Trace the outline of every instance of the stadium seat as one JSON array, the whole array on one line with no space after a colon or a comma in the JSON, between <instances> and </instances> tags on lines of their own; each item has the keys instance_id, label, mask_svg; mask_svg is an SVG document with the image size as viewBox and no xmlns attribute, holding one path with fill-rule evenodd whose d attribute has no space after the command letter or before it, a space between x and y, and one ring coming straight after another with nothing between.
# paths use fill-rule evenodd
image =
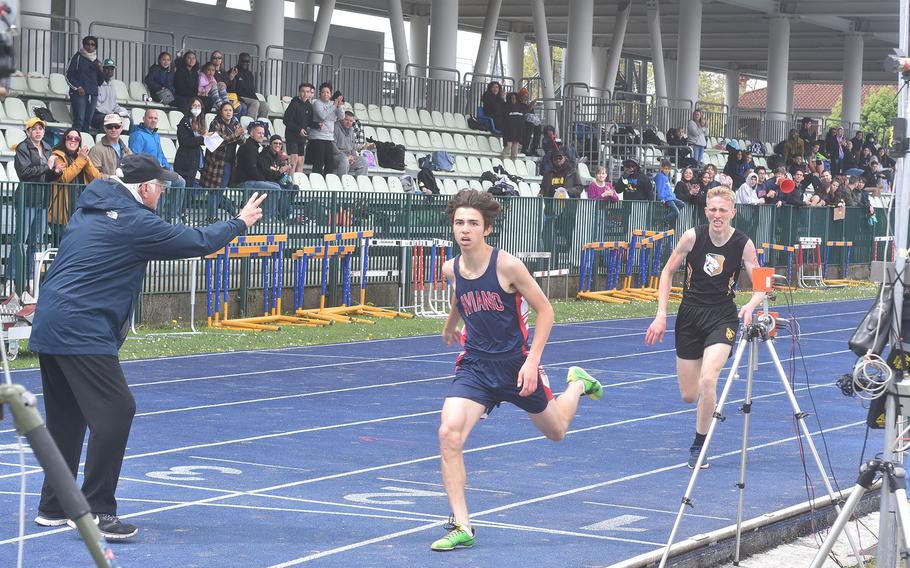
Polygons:
<instances>
[{"instance_id":1,"label":"stadium seat","mask_svg":"<svg viewBox=\"0 0 910 568\"><path fill-rule=\"evenodd\" d=\"M295 172L292 176L293 183L297 186L300 191L310 190L311 188L309 181L309 179L305 173L301 172Z\"/></svg>"},{"instance_id":2,"label":"stadium seat","mask_svg":"<svg viewBox=\"0 0 910 568\"><path fill-rule=\"evenodd\" d=\"M369 176L365 175L358 175L356 178L356 182L359 190L363 192L374 192L374 185Z\"/></svg>"},{"instance_id":3,"label":"stadium seat","mask_svg":"<svg viewBox=\"0 0 910 568\"><path fill-rule=\"evenodd\" d=\"M6 165L6 174L8 182L18 182L19 180L18 174L15 169L15 165L14 161L9 161Z\"/></svg>"},{"instance_id":4,"label":"stadium seat","mask_svg":"<svg viewBox=\"0 0 910 568\"><path fill-rule=\"evenodd\" d=\"M157 113L159 118L158 127L159 133L164 137L176 135L176 127L172 125L167 115L167 113L162 110Z\"/></svg>"},{"instance_id":5,"label":"stadium seat","mask_svg":"<svg viewBox=\"0 0 910 568\"><path fill-rule=\"evenodd\" d=\"M400 127L406 127L409 123L407 112L403 107L397 106L393 108L394 115L396 124Z\"/></svg>"},{"instance_id":6,"label":"stadium seat","mask_svg":"<svg viewBox=\"0 0 910 568\"><path fill-rule=\"evenodd\" d=\"M167 137L161 137L160 139L162 151L165 157L169 163L173 164L177 149L172 139Z\"/></svg>"},{"instance_id":7,"label":"stadium seat","mask_svg":"<svg viewBox=\"0 0 910 568\"><path fill-rule=\"evenodd\" d=\"M485 191L485 190L482 184L477 180L471 179L473 180L469 180L469 186L470 188L475 190L476 191Z\"/></svg>"},{"instance_id":8,"label":"stadium seat","mask_svg":"<svg viewBox=\"0 0 910 568\"><path fill-rule=\"evenodd\" d=\"M6 140L6 146L11 150L9 151L14 152L16 146L27 138L27 136L23 128L15 127L6 128L5 136Z\"/></svg>"},{"instance_id":9,"label":"stadium seat","mask_svg":"<svg viewBox=\"0 0 910 568\"><path fill-rule=\"evenodd\" d=\"M358 116L358 117L362 118L367 116L367 110L365 106L361 103L354 103L353 106L354 111Z\"/></svg>"},{"instance_id":10,"label":"stadium seat","mask_svg":"<svg viewBox=\"0 0 910 568\"><path fill-rule=\"evenodd\" d=\"M325 175L325 181L327 189L331 191L343 191L344 187L341 180L338 175L333 173L329 173Z\"/></svg>"},{"instance_id":11,"label":"stadium seat","mask_svg":"<svg viewBox=\"0 0 910 568\"><path fill-rule=\"evenodd\" d=\"M382 120L386 125L393 125L398 124L392 107L384 105L380 108Z\"/></svg>"},{"instance_id":12,"label":"stadium seat","mask_svg":"<svg viewBox=\"0 0 910 568\"><path fill-rule=\"evenodd\" d=\"M390 131L391 140L393 143L408 147L405 137L403 133L400 129L396 128L392 128Z\"/></svg>"},{"instance_id":13,"label":"stadium seat","mask_svg":"<svg viewBox=\"0 0 910 568\"><path fill-rule=\"evenodd\" d=\"M49 109L53 115L57 122L69 125L73 123L72 117L68 106L65 101L57 100L51 100L48 104Z\"/></svg>"},{"instance_id":14,"label":"stadium seat","mask_svg":"<svg viewBox=\"0 0 910 568\"><path fill-rule=\"evenodd\" d=\"M63 74L59 73L51 73L49 76L49 90L55 98L69 99L69 86Z\"/></svg>"},{"instance_id":15,"label":"stadium seat","mask_svg":"<svg viewBox=\"0 0 910 568\"><path fill-rule=\"evenodd\" d=\"M457 155L455 162L456 172L462 175L470 175L471 171L466 157L462 155Z\"/></svg>"},{"instance_id":16,"label":"stadium seat","mask_svg":"<svg viewBox=\"0 0 910 568\"><path fill-rule=\"evenodd\" d=\"M126 84L122 80L116 79L112 79L110 84L114 87L117 97L117 101L122 105L131 103L130 99L129 90Z\"/></svg>"},{"instance_id":17,"label":"stadium seat","mask_svg":"<svg viewBox=\"0 0 910 568\"><path fill-rule=\"evenodd\" d=\"M465 135L456 132L453 136L455 147L458 151L463 152L467 152L468 148Z\"/></svg>"},{"instance_id":18,"label":"stadium seat","mask_svg":"<svg viewBox=\"0 0 910 568\"><path fill-rule=\"evenodd\" d=\"M272 94L268 94L266 98L269 108L269 117L283 117L284 109L285 107L282 103L282 99L278 95Z\"/></svg>"},{"instance_id":19,"label":"stadium seat","mask_svg":"<svg viewBox=\"0 0 910 568\"><path fill-rule=\"evenodd\" d=\"M408 129L403 131L404 139L405 141L404 145L406 149L412 150L416 150L420 148L420 144L417 138L417 133L413 130Z\"/></svg>"},{"instance_id":20,"label":"stadium seat","mask_svg":"<svg viewBox=\"0 0 910 568\"><path fill-rule=\"evenodd\" d=\"M5 157L9 157L14 156L15 152L10 147L5 138L2 132L0 132L0 156Z\"/></svg>"},{"instance_id":21,"label":"stadium seat","mask_svg":"<svg viewBox=\"0 0 910 568\"><path fill-rule=\"evenodd\" d=\"M29 116L35 116L35 108L47 108L46 102L35 99L29 99L26 104L27 111ZM66 128L71 126L72 122L62 122L55 114L54 121L47 123L48 127L55 128Z\"/></svg>"},{"instance_id":22,"label":"stadium seat","mask_svg":"<svg viewBox=\"0 0 910 568\"><path fill-rule=\"evenodd\" d=\"M381 126L376 128L376 140L384 142L391 142L391 135L387 128Z\"/></svg>"},{"instance_id":23,"label":"stadium seat","mask_svg":"<svg viewBox=\"0 0 910 568\"><path fill-rule=\"evenodd\" d=\"M465 115L458 113L454 113L454 117L457 128L461 130L470 130Z\"/></svg>"},{"instance_id":24,"label":"stadium seat","mask_svg":"<svg viewBox=\"0 0 910 568\"><path fill-rule=\"evenodd\" d=\"M513 161L513 162L516 175L524 178L529 177L529 173L524 160L517 159Z\"/></svg>"},{"instance_id":25,"label":"stadium seat","mask_svg":"<svg viewBox=\"0 0 910 568\"><path fill-rule=\"evenodd\" d=\"M366 139L370 139L371 138L375 140L377 139L376 132L375 128L370 125L363 125L363 132Z\"/></svg>"},{"instance_id":26,"label":"stadium seat","mask_svg":"<svg viewBox=\"0 0 910 568\"><path fill-rule=\"evenodd\" d=\"M469 134L470 135L465 135L465 138L468 152L477 153L481 152L477 141L477 137Z\"/></svg>"},{"instance_id":27,"label":"stadium seat","mask_svg":"<svg viewBox=\"0 0 910 568\"><path fill-rule=\"evenodd\" d=\"M491 152L498 154L502 152L503 148L502 143L500 138L496 137L491 137L479 136L479 137L487 140L489 144Z\"/></svg>"},{"instance_id":28,"label":"stadium seat","mask_svg":"<svg viewBox=\"0 0 910 568\"><path fill-rule=\"evenodd\" d=\"M419 170L419 165L418 161L417 156L414 152L405 152L405 171L415 171Z\"/></svg>"},{"instance_id":29,"label":"stadium seat","mask_svg":"<svg viewBox=\"0 0 910 568\"><path fill-rule=\"evenodd\" d=\"M484 171L477 157L473 156L468 156L468 169L469 173L473 176L478 176Z\"/></svg>"},{"instance_id":30,"label":"stadium seat","mask_svg":"<svg viewBox=\"0 0 910 568\"><path fill-rule=\"evenodd\" d=\"M446 125L443 114L439 111L434 110L431 114L432 122L433 120L433 125L437 128L443 129L446 128Z\"/></svg>"},{"instance_id":31,"label":"stadium seat","mask_svg":"<svg viewBox=\"0 0 910 568\"><path fill-rule=\"evenodd\" d=\"M405 193L400 179L401 178L394 176L388 178L387 182L388 184L388 191L391 193Z\"/></svg>"},{"instance_id":32,"label":"stadium seat","mask_svg":"<svg viewBox=\"0 0 910 568\"><path fill-rule=\"evenodd\" d=\"M372 176L373 190L378 193L388 193L390 190L387 180L381 176Z\"/></svg>"},{"instance_id":33,"label":"stadium seat","mask_svg":"<svg viewBox=\"0 0 910 568\"><path fill-rule=\"evenodd\" d=\"M435 151L436 150L441 150L445 149L445 145L442 138L440 133L437 131L429 131L430 144L430 148Z\"/></svg>"},{"instance_id":34,"label":"stadium seat","mask_svg":"<svg viewBox=\"0 0 910 568\"><path fill-rule=\"evenodd\" d=\"M134 125L142 124L144 115L145 109L138 107L132 107L130 114L130 119Z\"/></svg>"},{"instance_id":35,"label":"stadium seat","mask_svg":"<svg viewBox=\"0 0 910 568\"><path fill-rule=\"evenodd\" d=\"M82 145L90 148L95 145L95 141L93 137L89 133L85 132L80 132L82 140Z\"/></svg>"},{"instance_id":36,"label":"stadium seat","mask_svg":"<svg viewBox=\"0 0 910 568\"><path fill-rule=\"evenodd\" d=\"M493 152L490 145L493 138L485 136L475 136L476 144L477 142L478 152L486 154Z\"/></svg>"},{"instance_id":37,"label":"stadium seat","mask_svg":"<svg viewBox=\"0 0 910 568\"><path fill-rule=\"evenodd\" d=\"M204 123L207 128L215 118L217 116L213 113L207 113L205 114Z\"/></svg>"},{"instance_id":38,"label":"stadium seat","mask_svg":"<svg viewBox=\"0 0 910 568\"><path fill-rule=\"evenodd\" d=\"M6 169L2 167L0 167L0 183L4 182L8 182L7 176ZM2 188L6 191L10 191L11 194L13 192L6 188Z\"/></svg>"},{"instance_id":39,"label":"stadium seat","mask_svg":"<svg viewBox=\"0 0 910 568\"><path fill-rule=\"evenodd\" d=\"M421 148L429 150L433 147L427 132L423 130L419 130L417 133L417 138L420 149Z\"/></svg>"},{"instance_id":40,"label":"stadium seat","mask_svg":"<svg viewBox=\"0 0 910 568\"><path fill-rule=\"evenodd\" d=\"M503 167L507 173L514 175L518 175L515 162L510 158L505 158L503 161Z\"/></svg>"},{"instance_id":41,"label":"stadium seat","mask_svg":"<svg viewBox=\"0 0 910 568\"><path fill-rule=\"evenodd\" d=\"M594 179L589 170L587 164L583 163L578 163L578 173L579 179L585 186L589 183Z\"/></svg>"},{"instance_id":42,"label":"stadium seat","mask_svg":"<svg viewBox=\"0 0 910 568\"><path fill-rule=\"evenodd\" d=\"M523 197L535 197L531 189L529 183L522 181L518 183L518 187L519 195Z\"/></svg>"},{"instance_id":43,"label":"stadium seat","mask_svg":"<svg viewBox=\"0 0 910 568\"><path fill-rule=\"evenodd\" d=\"M44 99L49 98L57 98L50 92L49 83L49 78L41 75L33 74L29 74L27 77L27 82L29 95Z\"/></svg>"},{"instance_id":44,"label":"stadium seat","mask_svg":"<svg viewBox=\"0 0 910 568\"><path fill-rule=\"evenodd\" d=\"M368 118L369 122L379 125L384 123L382 114L381 110L377 107L371 105L368 109Z\"/></svg>"},{"instance_id":45,"label":"stadium seat","mask_svg":"<svg viewBox=\"0 0 910 568\"><path fill-rule=\"evenodd\" d=\"M453 135L448 132L444 132L441 136L442 143L442 147L445 151L450 152L457 152L458 150L454 141Z\"/></svg>"},{"instance_id":46,"label":"stadium seat","mask_svg":"<svg viewBox=\"0 0 910 568\"><path fill-rule=\"evenodd\" d=\"M459 191L470 188L470 186L467 180L462 178L460 178L455 180L456 187Z\"/></svg>"},{"instance_id":47,"label":"stadium seat","mask_svg":"<svg viewBox=\"0 0 910 568\"><path fill-rule=\"evenodd\" d=\"M9 91L15 96L26 96L29 94L29 90L26 77L20 74L15 74L9 77Z\"/></svg>"},{"instance_id":48,"label":"stadium seat","mask_svg":"<svg viewBox=\"0 0 910 568\"><path fill-rule=\"evenodd\" d=\"M150 103L159 104L152 101L146 87L143 83L136 81L130 81L128 88L128 92L131 105L132 104L136 104L146 106Z\"/></svg>"},{"instance_id":49,"label":"stadium seat","mask_svg":"<svg viewBox=\"0 0 910 568\"><path fill-rule=\"evenodd\" d=\"M242 127L246 130L251 122L253 122L254 118L247 115L245 115L240 117L240 123Z\"/></svg>"},{"instance_id":50,"label":"stadium seat","mask_svg":"<svg viewBox=\"0 0 910 568\"><path fill-rule=\"evenodd\" d=\"M484 172L488 172L488 171L492 172L494 167L490 158L486 157L480 157L478 161L479 161L480 169L481 173ZM470 158L469 163L470 165Z\"/></svg>"},{"instance_id":51,"label":"stadium seat","mask_svg":"<svg viewBox=\"0 0 910 568\"><path fill-rule=\"evenodd\" d=\"M533 196L538 196L541 190L540 184L536 182L530 182L529 185Z\"/></svg>"},{"instance_id":52,"label":"stadium seat","mask_svg":"<svg viewBox=\"0 0 910 568\"><path fill-rule=\"evenodd\" d=\"M421 125L425 127L432 128L434 127L433 119L431 114L428 110L424 109L419 109L418 112L420 119Z\"/></svg>"},{"instance_id":53,"label":"stadium seat","mask_svg":"<svg viewBox=\"0 0 910 568\"><path fill-rule=\"evenodd\" d=\"M282 118L274 118L272 122L273 124L273 129L272 134L277 134L283 138L287 137L286 136L286 129L285 124Z\"/></svg>"},{"instance_id":54,"label":"stadium seat","mask_svg":"<svg viewBox=\"0 0 910 568\"><path fill-rule=\"evenodd\" d=\"M412 127L423 127L418 111L414 108L407 108L406 111L408 122Z\"/></svg>"},{"instance_id":55,"label":"stadium seat","mask_svg":"<svg viewBox=\"0 0 910 568\"><path fill-rule=\"evenodd\" d=\"M324 191L328 189L326 181L324 177L320 173L310 172L309 177L310 187L314 190Z\"/></svg>"},{"instance_id":56,"label":"stadium seat","mask_svg":"<svg viewBox=\"0 0 910 568\"><path fill-rule=\"evenodd\" d=\"M452 113L448 112L444 112L443 117L446 128L450 130L456 130L459 128L456 123L455 117Z\"/></svg>"},{"instance_id":57,"label":"stadium seat","mask_svg":"<svg viewBox=\"0 0 910 568\"><path fill-rule=\"evenodd\" d=\"M458 189L455 180L451 178L443 179L441 185L442 185L441 192L444 195L453 195L457 193Z\"/></svg>"},{"instance_id":58,"label":"stadium seat","mask_svg":"<svg viewBox=\"0 0 910 568\"><path fill-rule=\"evenodd\" d=\"M4 108L8 122L24 125L30 116L29 112L21 99L13 97L7 97L4 103Z\"/></svg>"},{"instance_id":59,"label":"stadium seat","mask_svg":"<svg viewBox=\"0 0 910 568\"><path fill-rule=\"evenodd\" d=\"M341 184L344 191L351 191L355 192L359 191L358 183L354 176L346 174L341 176Z\"/></svg>"}]
</instances>

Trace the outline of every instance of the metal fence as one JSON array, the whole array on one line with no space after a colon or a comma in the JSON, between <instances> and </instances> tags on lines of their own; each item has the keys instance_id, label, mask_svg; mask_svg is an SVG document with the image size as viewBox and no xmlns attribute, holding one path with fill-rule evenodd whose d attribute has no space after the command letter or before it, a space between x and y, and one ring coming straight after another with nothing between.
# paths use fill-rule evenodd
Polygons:
<instances>
[{"instance_id":1,"label":"metal fence","mask_svg":"<svg viewBox=\"0 0 910 568\"><path fill-rule=\"evenodd\" d=\"M116 77L128 85L132 81L143 82L147 69L156 62L160 53L167 51L173 55L176 43L176 38L172 32L150 32L147 28L104 22L92 22L89 27L89 34L98 36L97 52L100 58L106 59L111 58L117 63ZM141 39L120 39L109 37L100 30L117 30L132 36L141 35ZM153 34L157 39L151 40L149 36Z\"/></svg>"},{"instance_id":2,"label":"metal fence","mask_svg":"<svg viewBox=\"0 0 910 568\"><path fill-rule=\"evenodd\" d=\"M450 238L450 229L444 214L449 196L435 195L322 191L303 191L269 196L275 206L266 206L264 219L250 231L258 234L287 233L289 250L321 243L324 234L350 230L372 229L380 239ZM550 251L553 268L568 268L576 275L580 261L581 244L592 241L628 240L633 229L661 229L666 209L658 202L622 201L614 204L593 200L502 197L503 212L495 223L490 242L512 252ZM30 276L25 268L32 253L60 243L69 216L83 187L64 184L20 184L7 182L0 184L0 255L5 261L4 279L15 279L19 290ZM758 243L794 244L799 237L810 236L828 240L851 240L854 244L851 255L852 263L867 263L872 259L873 238L885 232L884 211L878 211L879 224L870 225L862 208L849 208L844 221L834 221L831 208L815 207L738 206L734 224ZM151 263L144 285L144 294L163 294L205 289L201 270L191 284L186 263L166 261ZM202 226L211 213L208 209L209 197L219 191L239 207L249 197L250 189L187 190L181 207L174 209L166 200L159 205L159 211L185 211L183 219L190 225ZM377 249L371 261L372 268L394 270L401 251ZM675 228L678 234L705 220L702 211L687 206L682 210ZM232 287L256 287L261 280L252 264L242 272L237 269ZM317 266L307 276L307 284L318 283ZM786 258L771 257L770 263L786 267Z\"/></svg>"},{"instance_id":3,"label":"metal fence","mask_svg":"<svg viewBox=\"0 0 910 568\"><path fill-rule=\"evenodd\" d=\"M271 45L266 48L266 57L261 60L258 67L259 74L258 83L262 92L274 93L280 96L296 96L299 84L306 82L313 84L317 89L320 84L333 81L334 69L334 56L330 54L303 49L294 48ZM319 54L323 56L322 63L310 63L308 57L314 54ZM347 90L342 89L347 100L354 100ZM320 95L317 90L316 97ZM340 88L335 84L336 89Z\"/></svg>"},{"instance_id":4,"label":"metal fence","mask_svg":"<svg viewBox=\"0 0 910 568\"><path fill-rule=\"evenodd\" d=\"M71 57L81 46L81 33L80 22L74 18L23 11L21 15L48 21L44 27L20 27L18 34L14 35L14 48L17 55L19 69L25 73L34 73L47 76L52 73L64 73Z\"/></svg>"},{"instance_id":5,"label":"metal fence","mask_svg":"<svg viewBox=\"0 0 910 568\"><path fill-rule=\"evenodd\" d=\"M381 106L386 105L393 106L398 104L398 98L401 92L401 77L397 70L393 71L388 70L394 61L342 55L339 59L338 68L334 71L335 79L335 87L343 92L347 100L364 104Z\"/></svg>"}]
</instances>

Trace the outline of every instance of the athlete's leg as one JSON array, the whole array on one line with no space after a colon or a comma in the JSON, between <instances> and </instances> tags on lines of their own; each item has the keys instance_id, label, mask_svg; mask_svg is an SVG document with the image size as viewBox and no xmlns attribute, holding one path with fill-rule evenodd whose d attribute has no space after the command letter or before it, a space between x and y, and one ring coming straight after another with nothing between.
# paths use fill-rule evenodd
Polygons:
<instances>
[{"instance_id":1,"label":"athlete's leg","mask_svg":"<svg viewBox=\"0 0 910 568\"><path fill-rule=\"evenodd\" d=\"M683 359L677 356L676 363L678 383L681 396L684 402L689 403L695 402L698 397L698 381L701 371L702 359Z\"/></svg>"},{"instance_id":2,"label":"athlete's leg","mask_svg":"<svg viewBox=\"0 0 910 568\"><path fill-rule=\"evenodd\" d=\"M485 411L483 404L465 398L449 397L445 401L442 411L439 431L442 477L454 517L454 521L470 532L470 523L465 496L466 474L462 451L466 440L470 432Z\"/></svg>"},{"instance_id":3,"label":"athlete's leg","mask_svg":"<svg viewBox=\"0 0 910 568\"><path fill-rule=\"evenodd\" d=\"M698 380L698 400L696 426L696 430L701 433L707 433L712 418L717 397L716 386L719 375L731 352L731 346L724 343L715 343L705 348Z\"/></svg>"},{"instance_id":4,"label":"athlete's leg","mask_svg":"<svg viewBox=\"0 0 910 568\"><path fill-rule=\"evenodd\" d=\"M529 413L533 423L549 439L555 441L562 441L576 413L580 398L584 393L584 384L580 381L573 381L568 383L565 391L555 399L550 400L545 410L539 413Z\"/></svg>"}]
</instances>

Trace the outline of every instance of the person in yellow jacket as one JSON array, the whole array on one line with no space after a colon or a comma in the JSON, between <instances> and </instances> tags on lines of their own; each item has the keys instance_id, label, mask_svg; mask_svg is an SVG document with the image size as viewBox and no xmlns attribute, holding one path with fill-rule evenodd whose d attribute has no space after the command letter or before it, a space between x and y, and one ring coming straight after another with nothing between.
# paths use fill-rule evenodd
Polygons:
<instances>
[{"instance_id":1,"label":"person in yellow jacket","mask_svg":"<svg viewBox=\"0 0 910 568\"><path fill-rule=\"evenodd\" d=\"M52 153L63 166L60 176L52 187L48 211L48 223L50 224L53 243L58 243L65 227L72 212L71 208L83 186L88 184L94 180L102 177L101 173L88 156L90 149L82 144L81 133L72 127L65 131Z\"/></svg>"}]
</instances>

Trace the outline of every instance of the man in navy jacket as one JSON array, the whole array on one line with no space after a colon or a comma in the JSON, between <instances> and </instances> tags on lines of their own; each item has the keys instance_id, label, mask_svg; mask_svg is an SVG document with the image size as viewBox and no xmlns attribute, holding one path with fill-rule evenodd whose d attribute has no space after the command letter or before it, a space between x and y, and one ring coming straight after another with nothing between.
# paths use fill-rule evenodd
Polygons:
<instances>
[{"instance_id":1,"label":"man in navy jacket","mask_svg":"<svg viewBox=\"0 0 910 568\"><path fill-rule=\"evenodd\" d=\"M120 366L118 352L126 337L134 300L140 289L148 261L202 256L220 249L262 218L261 204L266 196L254 193L237 218L198 228L169 224L154 213L166 180L171 182L176 174L161 167L155 158L144 153L124 156L117 176L93 181L82 193L59 246L59 252L41 288L28 348L39 354L48 428L75 478L87 426L91 430L85 460L83 490L102 534L110 541L133 538L139 529L118 519L115 492L136 406ZM67 523L66 515L50 487L44 483L36 523L41 526L60 526Z\"/></svg>"}]
</instances>

